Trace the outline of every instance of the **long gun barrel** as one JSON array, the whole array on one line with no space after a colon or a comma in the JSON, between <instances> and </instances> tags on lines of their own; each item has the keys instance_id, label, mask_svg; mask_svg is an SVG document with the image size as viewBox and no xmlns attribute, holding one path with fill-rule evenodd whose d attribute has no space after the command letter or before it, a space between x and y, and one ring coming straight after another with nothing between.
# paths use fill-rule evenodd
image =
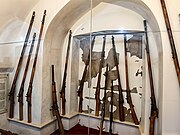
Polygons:
<instances>
[{"instance_id":1,"label":"long gun barrel","mask_svg":"<svg viewBox=\"0 0 180 135\"><path fill-rule=\"evenodd\" d=\"M59 130L59 134L64 135L65 133L64 134L64 129L60 114L58 108L57 100L56 89L56 84L54 80L54 65L52 65L52 97L53 105L52 106L53 116L56 116L58 123Z\"/></svg>"},{"instance_id":2,"label":"long gun barrel","mask_svg":"<svg viewBox=\"0 0 180 135\"><path fill-rule=\"evenodd\" d=\"M123 104L124 104L124 100L122 90L121 82L120 78L120 74L118 64L117 54L116 51L114 39L114 36L112 36L112 44L114 56L114 60L117 72L118 79L118 83L119 97L119 117L120 121L125 121L125 116Z\"/></svg>"},{"instance_id":3,"label":"long gun barrel","mask_svg":"<svg viewBox=\"0 0 180 135\"><path fill-rule=\"evenodd\" d=\"M171 27L170 22L167 11L165 2L164 0L160 0L161 2L161 4L163 12L164 17L167 30L170 42L171 49L173 61L175 66L175 69L176 71L179 84L180 87L180 67L178 58L177 54L174 40Z\"/></svg>"},{"instance_id":4,"label":"long gun barrel","mask_svg":"<svg viewBox=\"0 0 180 135\"><path fill-rule=\"evenodd\" d=\"M18 63L18 64L15 74L11 88L10 92L9 93L10 106L9 113L9 118L13 118L14 116L14 105L15 101L14 100L16 87L16 83L19 75L20 70L22 65L23 57L25 53L26 47L28 43L29 38L31 31L34 21L35 16L35 12L33 12L29 26L25 39L23 47L21 53Z\"/></svg>"},{"instance_id":5,"label":"long gun barrel","mask_svg":"<svg viewBox=\"0 0 180 135\"><path fill-rule=\"evenodd\" d=\"M85 63L85 66L84 71L82 77L82 79L80 81L80 85L78 90L79 102L79 112L81 113L82 112L82 108L83 102L82 104L83 100L83 90L86 74L87 76L87 69L89 65L90 61L90 55L93 49L95 41L95 37L94 35L92 42L91 43L91 47L89 51L88 59Z\"/></svg>"},{"instance_id":6,"label":"long gun barrel","mask_svg":"<svg viewBox=\"0 0 180 135\"><path fill-rule=\"evenodd\" d=\"M100 86L101 88L100 84L101 80L101 75L104 62L105 52L105 46L106 40L106 36L104 36L103 39L103 44L101 56L101 59L99 67L99 75L98 76L97 87L95 96L96 100L96 105L95 116L99 116L100 104Z\"/></svg>"},{"instance_id":7,"label":"long gun barrel","mask_svg":"<svg viewBox=\"0 0 180 135\"><path fill-rule=\"evenodd\" d=\"M151 107L150 122L149 135L154 135L155 121L155 120L158 116L158 109L156 105L156 101L154 89L153 77L152 73L152 69L151 60L149 46L147 31L147 23L145 19L144 21L145 36L146 42L146 52L147 56L148 68L149 78L150 82L151 96Z\"/></svg>"},{"instance_id":8,"label":"long gun barrel","mask_svg":"<svg viewBox=\"0 0 180 135\"><path fill-rule=\"evenodd\" d=\"M42 21L41 25L40 32L39 36L36 50L35 55L33 66L32 68L30 80L27 93L26 95L27 99L28 109L28 123L31 123L32 119L31 115L32 115L31 111L32 112L31 108L32 106L31 100L32 92L32 86L34 78L36 67L37 60L38 56L38 54L41 42L42 35L45 21L46 14L46 10L44 10L43 18Z\"/></svg>"},{"instance_id":9,"label":"long gun barrel","mask_svg":"<svg viewBox=\"0 0 180 135\"><path fill-rule=\"evenodd\" d=\"M64 71L63 81L61 91L60 91L62 103L62 115L65 115L65 101L66 103L65 94L66 83L67 73L67 69L69 57L70 46L71 42L71 39L72 33L70 29L68 44L66 58L65 66Z\"/></svg>"},{"instance_id":10,"label":"long gun barrel","mask_svg":"<svg viewBox=\"0 0 180 135\"><path fill-rule=\"evenodd\" d=\"M139 125L139 122L136 114L134 109L134 105L133 105L130 91L129 82L128 66L127 55L127 49L126 42L127 38L126 40L126 35L124 35L124 44L125 58L125 64L126 78L126 84L127 98L127 103L128 103L130 107L131 113L133 120L136 125Z\"/></svg>"},{"instance_id":11,"label":"long gun barrel","mask_svg":"<svg viewBox=\"0 0 180 135\"><path fill-rule=\"evenodd\" d=\"M101 110L102 110L101 113L101 119L99 128L100 132L99 130L99 135L102 135L103 127L104 119L105 115L105 111L106 99L106 95L107 83L108 69L108 65L106 65L105 79L105 83L104 92L103 102Z\"/></svg>"},{"instance_id":12,"label":"long gun barrel","mask_svg":"<svg viewBox=\"0 0 180 135\"><path fill-rule=\"evenodd\" d=\"M27 60L26 66L24 72L23 78L21 83L20 88L18 95L19 109L19 120L22 121L23 119L23 100L24 86L27 74L30 61L33 49L36 36L36 33L34 33L32 42L29 53Z\"/></svg>"},{"instance_id":13,"label":"long gun barrel","mask_svg":"<svg viewBox=\"0 0 180 135\"><path fill-rule=\"evenodd\" d=\"M113 79L111 82L111 94L110 107L111 108L110 111L110 122L109 131L109 135L112 135L112 130L113 116Z\"/></svg>"}]
</instances>

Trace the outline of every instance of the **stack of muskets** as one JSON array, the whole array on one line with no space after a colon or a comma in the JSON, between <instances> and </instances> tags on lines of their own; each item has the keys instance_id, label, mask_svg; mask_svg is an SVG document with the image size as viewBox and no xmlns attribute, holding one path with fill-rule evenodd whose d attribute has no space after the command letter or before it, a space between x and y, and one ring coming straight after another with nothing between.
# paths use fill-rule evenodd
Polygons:
<instances>
[{"instance_id":1,"label":"stack of muskets","mask_svg":"<svg viewBox=\"0 0 180 135\"><path fill-rule=\"evenodd\" d=\"M147 31L147 23L145 19L144 21L145 36L146 42L146 52L147 56L148 68L149 78L150 82L151 96L151 107L150 122L149 135L154 135L155 124L155 120L158 116L158 109L156 105L156 101L154 89L153 77L152 73L152 69L151 60L149 46Z\"/></svg>"},{"instance_id":2,"label":"stack of muskets","mask_svg":"<svg viewBox=\"0 0 180 135\"><path fill-rule=\"evenodd\" d=\"M36 68L37 61L39 49L40 47L42 35L45 21L46 11L45 9L44 12L43 17L41 25L40 32L39 36L36 50L35 55L34 61L31 73L30 80L27 93L26 95L27 99L26 99L28 107L28 123L31 123L32 121L32 108L31 110L32 104L32 89L34 77Z\"/></svg>"},{"instance_id":3,"label":"stack of muskets","mask_svg":"<svg viewBox=\"0 0 180 135\"><path fill-rule=\"evenodd\" d=\"M67 71L69 56L70 47L71 41L71 39L72 33L70 29L69 36L68 44L66 58L64 72L63 80L62 87L60 93L61 97L60 97L62 101L62 115L65 115L65 101L66 103L65 95L66 81L67 75Z\"/></svg>"},{"instance_id":4,"label":"stack of muskets","mask_svg":"<svg viewBox=\"0 0 180 135\"><path fill-rule=\"evenodd\" d=\"M112 131L113 117L113 94L114 96L113 91L113 79L111 82L111 94L110 107L111 108L110 111L110 120L109 131L109 135L112 135Z\"/></svg>"},{"instance_id":5,"label":"stack of muskets","mask_svg":"<svg viewBox=\"0 0 180 135\"><path fill-rule=\"evenodd\" d=\"M119 97L119 120L121 121L125 121L125 116L123 103L124 103L123 93L121 92L123 92L121 84L120 76L118 64L118 60L115 46L114 37L113 35L112 38L112 43L114 60L117 72L118 81L118 85Z\"/></svg>"},{"instance_id":6,"label":"stack of muskets","mask_svg":"<svg viewBox=\"0 0 180 135\"><path fill-rule=\"evenodd\" d=\"M92 41L91 44L91 48L89 50L88 59L89 60L85 61L85 66L84 71L82 77L81 81L80 79L80 84L78 85L80 85L78 90L79 102L79 109L78 110L81 114L83 110L82 111L83 99L83 89L85 81L86 75L87 75L87 71L90 61L90 56L94 46L95 40L95 36L94 36Z\"/></svg>"},{"instance_id":7,"label":"stack of muskets","mask_svg":"<svg viewBox=\"0 0 180 135\"><path fill-rule=\"evenodd\" d=\"M105 52L105 46L106 40L106 36L104 36L103 39L103 44L101 56L101 59L99 67L99 72L97 84L96 92L95 97L96 101L96 105L95 116L99 116L100 106L100 92L101 84L100 86L101 79L101 75L104 62Z\"/></svg>"},{"instance_id":8,"label":"stack of muskets","mask_svg":"<svg viewBox=\"0 0 180 135\"><path fill-rule=\"evenodd\" d=\"M60 114L58 108L57 100L56 89L56 84L54 80L54 65L52 65L52 102L53 100L52 110L53 116L56 116L58 122L59 130L59 134L64 135L64 130L63 123L62 123Z\"/></svg>"},{"instance_id":9,"label":"stack of muskets","mask_svg":"<svg viewBox=\"0 0 180 135\"><path fill-rule=\"evenodd\" d=\"M125 58L125 64L126 78L126 86L127 100L128 105L129 104L131 112L132 118L135 124L138 125L139 125L139 123L136 113L134 109L134 107L131 96L129 82L129 78L128 67L127 52L127 47L126 43L127 39L126 40L126 35L124 35L124 44Z\"/></svg>"},{"instance_id":10,"label":"stack of muskets","mask_svg":"<svg viewBox=\"0 0 180 135\"><path fill-rule=\"evenodd\" d=\"M22 121L23 119L23 100L24 90L24 86L27 74L30 61L32 53L34 46L35 39L36 37L36 33L34 33L33 38L33 39L30 49L26 65L22 81L20 87L20 89L18 95L19 109L19 120Z\"/></svg>"},{"instance_id":11,"label":"stack of muskets","mask_svg":"<svg viewBox=\"0 0 180 135\"><path fill-rule=\"evenodd\" d=\"M18 134L10 132L11 131L6 131L2 129L0 129L0 131L1 135L18 135Z\"/></svg>"},{"instance_id":12,"label":"stack of muskets","mask_svg":"<svg viewBox=\"0 0 180 135\"><path fill-rule=\"evenodd\" d=\"M16 89L16 85L19 75L20 70L22 66L23 58L23 57L25 53L29 38L31 31L34 21L35 16L35 12L33 12L30 23L25 39L23 47L21 53L18 63L17 67L13 81L9 94L10 105L9 112L9 118L14 118L14 105L15 101L14 100Z\"/></svg>"},{"instance_id":13,"label":"stack of muskets","mask_svg":"<svg viewBox=\"0 0 180 135\"><path fill-rule=\"evenodd\" d=\"M177 54L174 40L171 27L167 11L165 2L164 0L160 0L161 2L161 4L163 12L164 17L167 30L170 42L171 49L173 61L175 66L175 69L176 71L179 84L180 87L180 67L178 58Z\"/></svg>"},{"instance_id":14,"label":"stack of muskets","mask_svg":"<svg viewBox=\"0 0 180 135\"><path fill-rule=\"evenodd\" d=\"M103 127L104 120L105 114L106 98L106 94L107 84L108 78L107 80L108 72L108 65L106 65L105 79L105 83L104 92L103 102L101 110L101 119L99 129L99 135L102 135Z\"/></svg>"}]
</instances>

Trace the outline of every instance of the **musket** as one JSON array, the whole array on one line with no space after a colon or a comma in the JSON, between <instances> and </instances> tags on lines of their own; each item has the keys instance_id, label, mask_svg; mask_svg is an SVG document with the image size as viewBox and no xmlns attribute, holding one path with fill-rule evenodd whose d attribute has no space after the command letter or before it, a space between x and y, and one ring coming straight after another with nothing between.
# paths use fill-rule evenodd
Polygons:
<instances>
[{"instance_id":1,"label":"musket","mask_svg":"<svg viewBox=\"0 0 180 135\"><path fill-rule=\"evenodd\" d=\"M91 44L91 49L89 50L88 59L85 63L85 67L83 72L82 79L80 81L78 92L77 91L79 98L79 106L78 110L80 113L84 110L82 110L83 94L83 90L85 79L87 74L87 70L90 62L90 55L93 49L95 41L95 36L94 36L92 41Z\"/></svg>"},{"instance_id":2,"label":"musket","mask_svg":"<svg viewBox=\"0 0 180 135\"><path fill-rule=\"evenodd\" d=\"M110 122L109 131L109 135L112 135L112 130L113 116L113 79L111 82L111 94L110 107L111 108L110 111Z\"/></svg>"},{"instance_id":3,"label":"musket","mask_svg":"<svg viewBox=\"0 0 180 135\"><path fill-rule=\"evenodd\" d=\"M36 36L36 33L34 33L32 42L28 56L27 61L24 72L23 78L21 83L20 88L18 95L19 109L19 120L22 121L23 119L23 101L24 87L25 82L27 74L30 61L33 49Z\"/></svg>"},{"instance_id":4,"label":"musket","mask_svg":"<svg viewBox=\"0 0 180 135\"><path fill-rule=\"evenodd\" d=\"M121 82L120 78L120 74L118 64L118 60L115 46L114 37L113 35L112 37L112 44L114 56L114 60L117 72L118 79L118 83L119 97L119 120L121 121L125 121L125 116L124 109L123 105L124 101L122 90Z\"/></svg>"},{"instance_id":5,"label":"musket","mask_svg":"<svg viewBox=\"0 0 180 135\"><path fill-rule=\"evenodd\" d=\"M72 33L70 29L69 36L68 45L67 49L66 58L64 72L63 80L62 87L60 93L61 96L60 96L62 104L62 115L65 115L65 101L66 103L65 94L66 83L67 73L67 69L69 57L70 46L71 42L71 39Z\"/></svg>"},{"instance_id":6,"label":"musket","mask_svg":"<svg viewBox=\"0 0 180 135\"><path fill-rule=\"evenodd\" d=\"M41 25L40 32L38 39L37 47L36 49L35 56L32 69L31 73L30 80L27 93L26 95L27 99L26 99L28 107L28 123L31 123L32 119L32 111L31 109L32 105L31 101L32 91L32 86L34 78L36 67L37 60L38 56L39 48L40 48L41 40L42 35L45 21L46 11L45 9L44 12L43 17Z\"/></svg>"},{"instance_id":7,"label":"musket","mask_svg":"<svg viewBox=\"0 0 180 135\"><path fill-rule=\"evenodd\" d=\"M108 69L108 65L106 65L105 79L105 83L104 92L103 102L101 110L101 119L99 129L99 135L102 135L103 130L103 126L105 114L106 98L106 93L107 83Z\"/></svg>"},{"instance_id":8,"label":"musket","mask_svg":"<svg viewBox=\"0 0 180 135\"><path fill-rule=\"evenodd\" d=\"M172 56L175 67L175 69L176 71L179 84L180 87L180 67L178 58L177 54L174 40L171 27L169 17L167 12L166 5L164 0L160 0L161 2L161 4L163 12L164 17L167 30L169 39L170 40L170 44L171 48Z\"/></svg>"},{"instance_id":9,"label":"musket","mask_svg":"<svg viewBox=\"0 0 180 135\"><path fill-rule=\"evenodd\" d=\"M59 132L61 135L64 135L64 129L60 114L58 108L57 100L56 89L56 84L54 80L54 65L52 65L52 99L53 103L52 108L53 116L56 116L58 122Z\"/></svg>"},{"instance_id":10,"label":"musket","mask_svg":"<svg viewBox=\"0 0 180 135\"><path fill-rule=\"evenodd\" d=\"M33 12L30 22L29 26L25 39L24 43L20 56L17 67L13 81L10 92L9 93L10 106L9 113L9 118L13 118L14 116L14 105L15 101L14 100L16 87L16 83L18 79L20 70L22 65L23 57L25 53L26 47L28 43L29 38L31 31L34 21L35 16L35 12Z\"/></svg>"},{"instance_id":11,"label":"musket","mask_svg":"<svg viewBox=\"0 0 180 135\"><path fill-rule=\"evenodd\" d=\"M151 112L149 120L150 119L149 135L154 135L155 123L155 119L158 118L158 109L156 105L156 101L155 94L153 78L152 71L151 59L150 54L149 44L147 32L147 23L145 19L144 22L145 35L146 45L146 51L147 57L148 67L149 79L150 83L151 95Z\"/></svg>"},{"instance_id":12,"label":"musket","mask_svg":"<svg viewBox=\"0 0 180 135\"><path fill-rule=\"evenodd\" d=\"M130 91L129 82L128 66L127 55L127 47L126 43L127 39L126 40L126 35L124 35L124 44L125 58L125 64L126 78L126 86L127 100L128 105L129 104L131 112L132 118L135 124L138 125L139 125L139 123L136 113L134 109L134 105L133 105Z\"/></svg>"},{"instance_id":13,"label":"musket","mask_svg":"<svg viewBox=\"0 0 180 135\"><path fill-rule=\"evenodd\" d=\"M100 63L99 68L99 73L98 78L96 91L95 95L96 101L96 105L95 116L99 116L100 106L100 90L101 84L100 86L101 80L101 75L104 62L105 52L106 37L105 35L103 38L103 45L102 50Z\"/></svg>"}]
</instances>

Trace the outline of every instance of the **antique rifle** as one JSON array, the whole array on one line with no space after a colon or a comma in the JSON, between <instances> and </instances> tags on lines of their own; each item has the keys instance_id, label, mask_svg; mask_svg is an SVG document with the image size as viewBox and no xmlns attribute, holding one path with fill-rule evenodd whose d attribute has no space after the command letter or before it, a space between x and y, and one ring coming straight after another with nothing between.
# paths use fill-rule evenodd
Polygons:
<instances>
[{"instance_id":1,"label":"antique rifle","mask_svg":"<svg viewBox=\"0 0 180 135\"><path fill-rule=\"evenodd\" d=\"M64 72L63 80L62 87L60 93L61 96L60 97L62 101L62 115L65 115L65 101L66 103L65 94L66 83L67 73L67 69L69 57L70 46L71 42L71 39L72 33L70 29L68 44L66 58Z\"/></svg>"},{"instance_id":2,"label":"antique rifle","mask_svg":"<svg viewBox=\"0 0 180 135\"><path fill-rule=\"evenodd\" d=\"M112 135L112 130L113 116L113 79L111 82L111 95L110 108L111 108L110 111L110 122L109 131L109 135Z\"/></svg>"},{"instance_id":3,"label":"antique rifle","mask_svg":"<svg viewBox=\"0 0 180 135\"><path fill-rule=\"evenodd\" d=\"M125 116L124 109L123 105L124 101L122 90L121 82L120 78L120 74L118 64L118 60L115 46L114 37L113 35L112 37L112 43L114 58L114 60L117 72L118 79L118 83L119 97L119 117L120 121L125 121Z\"/></svg>"},{"instance_id":4,"label":"antique rifle","mask_svg":"<svg viewBox=\"0 0 180 135\"><path fill-rule=\"evenodd\" d=\"M9 93L10 106L9 113L9 118L13 118L14 116L14 105L15 101L14 100L16 87L16 83L18 79L20 70L22 65L23 57L25 53L26 47L28 43L29 38L31 31L34 21L35 16L35 12L33 12L29 26L25 39L24 43L20 56L17 67L13 81L10 92Z\"/></svg>"},{"instance_id":5,"label":"antique rifle","mask_svg":"<svg viewBox=\"0 0 180 135\"><path fill-rule=\"evenodd\" d=\"M42 35L45 21L46 11L45 9L44 12L43 17L41 25L40 32L39 36L36 50L35 55L35 56L32 69L31 74L30 80L27 93L26 95L27 99L26 99L28 107L28 123L31 123L32 119L31 114L32 116L31 109L32 105L31 101L32 93L32 86L34 78L36 67L37 60L38 56L39 48L40 48L41 40Z\"/></svg>"},{"instance_id":6,"label":"antique rifle","mask_svg":"<svg viewBox=\"0 0 180 135\"><path fill-rule=\"evenodd\" d=\"M175 69L176 71L179 84L180 87L180 67L178 58L177 54L174 40L171 27L169 17L167 12L166 5L164 0L160 0L161 2L161 4L163 12L164 17L167 30L169 39L170 40L170 44L171 48L172 56L175 67Z\"/></svg>"},{"instance_id":7,"label":"antique rifle","mask_svg":"<svg viewBox=\"0 0 180 135\"><path fill-rule=\"evenodd\" d=\"M104 62L105 52L105 46L106 40L106 36L104 36L103 39L103 44L101 56L101 59L99 67L99 72L97 84L96 92L95 96L96 100L96 105L95 116L99 116L100 104L100 89L101 85L100 87L101 79L101 75Z\"/></svg>"},{"instance_id":8,"label":"antique rifle","mask_svg":"<svg viewBox=\"0 0 180 135\"><path fill-rule=\"evenodd\" d=\"M101 119L99 129L99 135L102 135L103 130L103 126L105 114L105 110L106 100L106 95L107 83L108 69L108 65L106 65L105 79L105 83L104 92L103 102L101 110Z\"/></svg>"},{"instance_id":9,"label":"antique rifle","mask_svg":"<svg viewBox=\"0 0 180 135\"><path fill-rule=\"evenodd\" d=\"M126 86L127 100L128 105L129 104L131 112L132 118L135 124L138 125L139 125L139 123L136 113L134 109L134 105L133 105L130 91L129 82L128 66L127 55L127 47L126 43L127 39L126 40L126 35L124 35L124 44L125 58L125 64L126 78Z\"/></svg>"},{"instance_id":10,"label":"antique rifle","mask_svg":"<svg viewBox=\"0 0 180 135\"><path fill-rule=\"evenodd\" d=\"M54 65L52 65L52 99L53 103L52 108L53 116L56 116L58 122L59 132L61 135L62 135L66 134L64 133L64 129L60 114L58 108L57 100L56 89L56 84L54 80Z\"/></svg>"},{"instance_id":11,"label":"antique rifle","mask_svg":"<svg viewBox=\"0 0 180 135\"><path fill-rule=\"evenodd\" d=\"M81 113L82 112L82 108L83 96L83 90L85 79L87 74L87 70L90 62L90 55L93 49L95 41L95 37L94 35L92 42L91 43L91 47L89 51L88 58L89 59L85 62L85 66L84 71L82 77L81 81L80 79L80 84L78 85L80 85L78 90L79 102L79 112Z\"/></svg>"},{"instance_id":12,"label":"antique rifle","mask_svg":"<svg viewBox=\"0 0 180 135\"><path fill-rule=\"evenodd\" d=\"M23 78L21 83L20 88L18 95L19 109L19 120L22 121L23 119L23 101L24 87L25 82L27 74L30 61L33 49L36 36L36 33L34 33L32 42L29 53L27 60L26 66L24 72Z\"/></svg>"},{"instance_id":13,"label":"antique rifle","mask_svg":"<svg viewBox=\"0 0 180 135\"><path fill-rule=\"evenodd\" d=\"M150 54L149 44L147 32L147 23L145 19L144 22L145 35L146 45L146 51L147 57L148 67L149 79L150 83L151 95L151 112L149 120L150 118L150 122L149 135L154 135L155 121L156 118L158 118L158 109L156 105L156 101L155 94L153 78L152 71L151 59Z\"/></svg>"}]
</instances>

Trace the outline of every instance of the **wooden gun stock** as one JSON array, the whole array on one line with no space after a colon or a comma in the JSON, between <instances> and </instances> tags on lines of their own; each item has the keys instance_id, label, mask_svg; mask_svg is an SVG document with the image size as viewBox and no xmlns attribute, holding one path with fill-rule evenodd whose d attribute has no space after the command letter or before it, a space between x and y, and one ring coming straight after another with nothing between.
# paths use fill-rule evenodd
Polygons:
<instances>
[{"instance_id":1,"label":"wooden gun stock","mask_svg":"<svg viewBox=\"0 0 180 135\"><path fill-rule=\"evenodd\" d=\"M118 83L119 97L119 120L121 121L125 121L125 117L124 108L123 103L124 105L124 100L122 90L121 82L120 78L120 74L118 64L117 54L116 51L114 39L114 36L112 36L112 43L114 58L114 60L117 72L118 79Z\"/></svg>"},{"instance_id":2,"label":"wooden gun stock","mask_svg":"<svg viewBox=\"0 0 180 135\"><path fill-rule=\"evenodd\" d=\"M23 96L24 88L20 88L20 91L18 95L19 109L19 120L22 121L23 119Z\"/></svg>"},{"instance_id":3,"label":"wooden gun stock","mask_svg":"<svg viewBox=\"0 0 180 135\"><path fill-rule=\"evenodd\" d=\"M82 75L82 80L80 82L79 91L78 89L79 103L79 110L77 110L81 113L82 112L82 108L83 96L83 92L84 82L87 72L88 65L86 65L84 69L83 76Z\"/></svg>"},{"instance_id":4,"label":"wooden gun stock","mask_svg":"<svg viewBox=\"0 0 180 135\"><path fill-rule=\"evenodd\" d=\"M139 123L136 113L134 109L134 105L130 105L131 114L133 119L133 122L137 125L139 125Z\"/></svg>"},{"instance_id":5,"label":"wooden gun stock","mask_svg":"<svg viewBox=\"0 0 180 135\"><path fill-rule=\"evenodd\" d=\"M15 74L11 88L10 92L9 93L10 106L9 113L9 118L13 118L14 116L14 95L16 88L16 84L19 74L22 64L24 54L25 54L26 47L28 42L31 31L34 21L35 16L35 12L33 12L29 26L25 39L23 47L21 53L18 63L18 64Z\"/></svg>"},{"instance_id":6,"label":"wooden gun stock","mask_svg":"<svg viewBox=\"0 0 180 135\"><path fill-rule=\"evenodd\" d=\"M65 95L66 81L67 75L67 71L69 56L70 48L72 33L70 29L69 36L68 45L67 49L66 60L65 64L64 73L63 79L62 88L60 92L61 96L61 100L62 102L61 101L62 105L62 115L65 115L65 101L66 103Z\"/></svg>"},{"instance_id":7,"label":"wooden gun stock","mask_svg":"<svg viewBox=\"0 0 180 135\"><path fill-rule=\"evenodd\" d=\"M58 123L59 130L59 134L64 135L65 134L63 124L61 120L61 118L58 108L57 100L56 89L56 84L54 80L54 65L52 65L52 102L53 100L52 110L53 116L56 116Z\"/></svg>"},{"instance_id":8,"label":"wooden gun stock","mask_svg":"<svg viewBox=\"0 0 180 135\"><path fill-rule=\"evenodd\" d=\"M99 67L99 72L97 84L96 94L95 95L96 101L96 105L95 116L99 116L100 106L100 86L101 88L100 84L101 80L101 75L104 62L105 52L105 46L106 40L106 36L104 36L103 39L103 44L101 56L101 59Z\"/></svg>"},{"instance_id":9,"label":"wooden gun stock","mask_svg":"<svg viewBox=\"0 0 180 135\"><path fill-rule=\"evenodd\" d=\"M154 110L152 117L151 115L149 119L150 119L149 133L149 135L154 135L155 125L155 120L157 116L157 112L155 111Z\"/></svg>"},{"instance_id":10,"label":"wooden gun stock","mask_svg":"<svg viewBox=\"0 0 180 135\"><path fill-rule=\"evenodd\" d=\"M11 87L12 92L9 93L10 106L9 111L9 118L13 118L14 116L14 102L15 104L14 99L14 95L15 97L14 92L16 92L12 90L15 89L16 86L15 85Z\"/></svg>"},{"instance_id":11,"label":"wooden gun stock","mask_svg":"<svg viewBox=\"0 0 180 135\"><path fill-rule=\"evenodd\" d=\"M28 90L27 95L26 93L26 98L28 109L28 123L31 123L32 121L32 110L31 112L32 108L31 110L32 105L31 101L32 93L32 84L30 84Z\"/></svg>"}]
</instances>

